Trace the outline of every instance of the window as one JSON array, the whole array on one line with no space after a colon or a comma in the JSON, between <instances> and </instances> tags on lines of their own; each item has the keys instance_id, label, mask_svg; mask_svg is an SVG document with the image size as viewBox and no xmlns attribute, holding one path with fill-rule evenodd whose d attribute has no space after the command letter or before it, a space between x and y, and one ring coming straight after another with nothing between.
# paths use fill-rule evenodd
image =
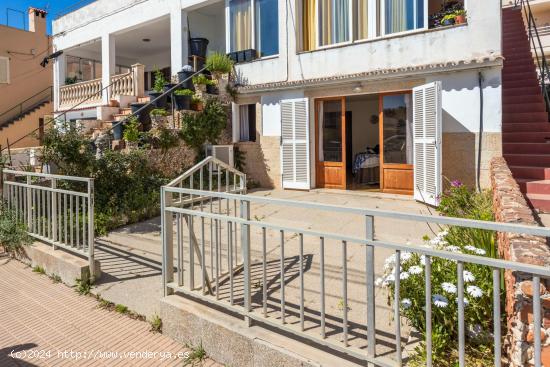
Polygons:
<instances>
[{"instance_id":1,"label":"window","mask_svg":"<svg viewBox=\"0 0 550 367\"><path fill-rule=\"evenodd\" d=\"M229 48L230 52L242 51L249 49L256 49L259 56L269 56L278 54L279 50L278 0L229 0Z\"/></svg>"},{"instance_id":2,"label":"window","mask_svg":"<svg viewBox=\"0 0 550 367\"><path fill-rule=\"evenodd\" d=\"M0 84L9 84L10 82L10 59L7 57L0 57Z\"/></svg>"},{"instance_id":3,"label":"window","mask_svg":"<svg viewBox=\"0 0 550 367\"><path fill-rule=\"evenodd\" d=\"M256 48L260 57L275 55L279 53L279 46L278 42L279 38L278 9L278 0L255 0L255 22L256 28L255 32L256 38Z\"/></svg>"},{"instance_id":4,"label":"window","mask_svg":"<svg viewBox=\"0 0 550 367\"><path fill-rule=\"evenodd\" d=\"M319 0L319 25L320 45L324 46L344 42L349 41L350 37L349 32L349 0Z\"/></svg>"},{"instance_id":5,"label":"window","mask_svg":"<svg viewBox=\"0 0 550 367\"><path fill-rule=\"evenodd\" d=\"M389 34L422 28L424 27L424 0L384 0L384 8L385 34Z\"/></svg>"},{"instance_id":6,"label":"window","mask_svg":"<svg viewBox=\"0 0 550 367\"><path fill-rule=\"evenodd\" d=\"M365 39L369 38L369 28L368 30L369 23L368 19L369 15L368 8L368 0L356 0L356 5L357 19L355 27L356 27L356 39Z\"/></svg>"},{"instance_id":7,"label":"window","mask_svg":"<svg viewBox=\"0 0 550 367\"><path fill-rule=\"evenodd\" d=\"M251 104L247 105L239 105L239 141L244 142L250 141L255 143L256 139L256 104Z\"/></svg>"}]
</instances>

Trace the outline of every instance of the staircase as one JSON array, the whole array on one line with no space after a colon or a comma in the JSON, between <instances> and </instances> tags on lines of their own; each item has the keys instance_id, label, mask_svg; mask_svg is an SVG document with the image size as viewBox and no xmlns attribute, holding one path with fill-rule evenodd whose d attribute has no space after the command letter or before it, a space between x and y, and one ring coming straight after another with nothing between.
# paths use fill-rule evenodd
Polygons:
<instances>
[{"instance_id":1,"label":"staircase","mask_svg":"<svg viewBox=\"0 0 550 367\"><path fill-rule=\"evenodd\" d=\"M541 212L550 212L550 122L532 53L523 18L521 8L504 8L503 13L503 54L505 58L503 72L503 154L515 178L529 202L535 209Z\"/></svg>"},{"instance_id":2,"label":"staircase","mask_svg":"<svg viewBox=\"0 0 550 367\"><path fill-rule=\"evenodd\" d=\"M26 112L14 119L5 122L1 124L0 125L0 132L4 129L5 129L14 124L26 119L26 117L33 114L38 110L42 109L42 108L51 104L51 102L49 101L45 101L35 106L31 109L26 111Z\"/></svg>"},{"instance_id":3,"label":"staircase","mask_svg":"<svg viewBox=\"0 0 550 367\"><path fill-rule=\"evenodd\" d=\"M53 113L53 102L43 102L14 119L8 120L0 125L0 145L3 147L7 147L9 142L10 148L16 148L35 147L41 144L39 136L40 134L40 119Z\"/></svg>"}]
</instances>

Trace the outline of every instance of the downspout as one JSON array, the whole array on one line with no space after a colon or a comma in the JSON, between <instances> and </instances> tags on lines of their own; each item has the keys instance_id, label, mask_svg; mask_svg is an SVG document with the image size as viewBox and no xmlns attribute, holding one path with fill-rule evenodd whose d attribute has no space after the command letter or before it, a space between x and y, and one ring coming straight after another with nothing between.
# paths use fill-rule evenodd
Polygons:
<instances>
[{"instance_id":1,"label":"downspout","mask_svg":"<svg viewBox=\"0 0 550 367\"><path fill-rule=\"evenodd\" d=\"M478 74L478 82L480 97L480 109L479 126L479 130L477 156L477 163L476 182L477 190L481 191L480 177L481 173L481 160L482 148L483 136L484 114L484 107L483 84L484 79L481 70Z\"/></svg>"}]
</instances>

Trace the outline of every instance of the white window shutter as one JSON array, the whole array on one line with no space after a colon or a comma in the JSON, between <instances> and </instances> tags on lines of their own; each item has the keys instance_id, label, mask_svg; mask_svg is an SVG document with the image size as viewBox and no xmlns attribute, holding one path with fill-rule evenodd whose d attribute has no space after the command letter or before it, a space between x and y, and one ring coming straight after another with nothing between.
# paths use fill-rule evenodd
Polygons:
<instances>
[{"instance_id":1,"label":"white window shutter","mask_svg":"<svg viewBox=\"0 0 550 367\"><path fill-rule=\"evenodd\" d=\"M417 87L413 89L413 108L414 152L414 198L419 201L424 202L431 205L438 206L441 198L442 190L442 124L441 83L438 81Z\"/></svg>"},{"instance_id":2,"label":"white window shutter","mask_svg":"<svg viewBox=\"0 0 550 367\"><path fill-rule=\"evenodd\" d=\"M0 57L0 84L9 84L10 82L9 61L10 61L8 57Z\"/></svg>"},{"instance_id":3,"label":"white window shutter","mask_svg":"<svg viewBox=\"0 0 550 367\"><path fill-rule=\"evenodd\" d=\"M285 100L281 101L281 154L282 180L283 188L296 189L310 189L309 144L309 111L307 98Z\"/></svg>"}]
</instances>

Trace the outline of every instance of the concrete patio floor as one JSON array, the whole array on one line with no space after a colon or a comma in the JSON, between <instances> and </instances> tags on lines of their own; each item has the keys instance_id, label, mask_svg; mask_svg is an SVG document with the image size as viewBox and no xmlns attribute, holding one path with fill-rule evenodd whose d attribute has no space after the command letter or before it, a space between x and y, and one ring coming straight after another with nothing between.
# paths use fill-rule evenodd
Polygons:
<instances>
[{"instance_id":1,"label":"concrete patio floor","mask_svg":"<svg viewBox=\"0 0 550 367\"><path fill-rule=\"evenodd\" d=\"M159 300L162 295L161 282L161 252L160 217L146 222L122 228L97 241L98 253L95 258L101 261L103 276L93 291L112 302L124 304L133 310L148 317L159 313ZM365 234L365 219L357 216L315 211L311 209L281 207L270 204L252 204L251 209L251 218L257 221L362 238ZM352 192L331 190L295 191L270 190L252 192L253 195L355 207L395 211L418 214L437 214L409 197L376 193ZM365 349L366 320L365 251L361 245L349 243L347 248L349 344L357 348ZM326 329L327 337L339 343L342 339L342 244L326 240L325 245ZM320 280L319 239L304 237L305 328L308 333L319 335ZM285 297L287 316L285 322L292 327L298 327L300 287L299 282L298 236L291 233L285 235L284 243L285 261ZM401 243L421 244L423 235L435 233L440 228L423 223L377 218L375 222L375 238ZM280 320L280 233L267 230L267 268L268 316L273 320ZM376 288L376 314L377 354L391 356L395 348L395 325L392 308L389 304L386 289ZM261 228L253 228L251 232L254 312L262 312L262 273ZM394 252L378 247L375 251L375 277L382 275L384 260ZM242 280L239 273L234 276L234 297L237 304L242 300ZM208 234L205 239L205 247L207 270L211 277L216 274L209 264L214 254L209 251L211 242ZM229 301L229 283L226 279L220 283L219 299ZM410 337L406 323L402 322L402 343L409 343L409 351L416 340ZM227 240L220 248L220 263L227 264ZM200 267L197 259L195 265L196 283L200 283ZM184 267L188 269L187 254L184 250L183 257ZM196 236L200 237L198 219L194 226ZM224 237L228 226L224 224L221 229ZM205 232L211 231L207 222ZM187 240L185 228L183 238Z\"/></svg>"}]
</instances>

